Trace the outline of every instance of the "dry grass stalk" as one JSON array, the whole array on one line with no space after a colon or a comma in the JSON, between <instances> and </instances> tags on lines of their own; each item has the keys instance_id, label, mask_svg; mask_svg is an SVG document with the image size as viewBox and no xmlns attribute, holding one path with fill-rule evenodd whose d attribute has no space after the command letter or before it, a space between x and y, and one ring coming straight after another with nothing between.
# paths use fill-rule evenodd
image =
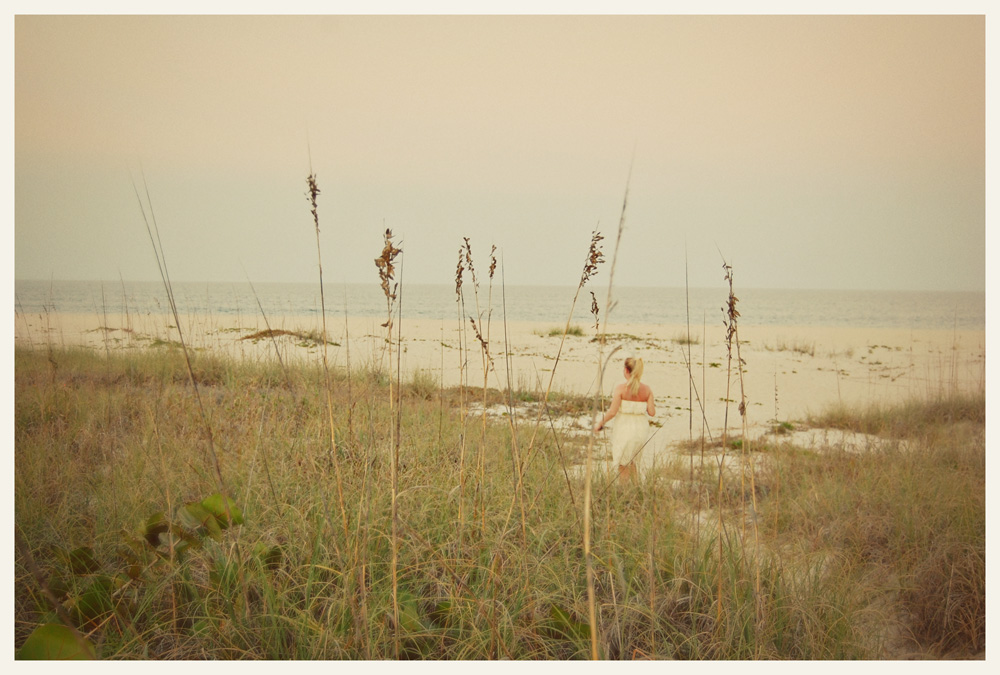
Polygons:
<instances>
[{"instance_id":1,"label":"dry grass stalk","mask_svg":"<svg viewBox=\"0 0 1000 675\"><path fill-rule=\"evenodd\" d=\"M349 533L349 526L346 509L344 504L342 478L336 443L333 405L332 384L330 376L328 353L328 344L322 262L320 236L320 228L318 214L318 197L320 192L315 173L310 173L307 179L308 190L306 194L310 203L310 211L313 217L316 240L321 307L323 351L322 359L327 407L328 426L330 434L330 455L333 461L337 488L338 502L342 519L342 525L346 537Z\"/></svg>"},{"instance_id":2,"label":"dry grass stalk","mask_svg":"<svg viewBox=\"0 0 1000 675\"><path fill-rule=\"evenodd\" d=\"M516 494L512 498L505 520L505 528L512 515L514 507L517 501L517 496L523 489L521 477L533 455L537 433L541 423L542 416L547 415L551 425L551 412L548 406L548 401L561 353L569 331L576 303L583 286L598 272L598 266L605 260L600 243L604 237L595 229L592 234L590 243L579 282L577 287L555 359L553 363L547 387L540 403L527 448L521 456L518 469L518 481ZM572 492L563 456L560 451L560 460L572 500ZM592 312L596 304L596 299L592 304ZM598 340L603 344L603 338Z\"/></svg>"},{"instance_id":3,"label":"dry grass stalk","mask_svg":"<svg viewBox=\"0 0 1000 675\"><path fill-rule=\"evenodd\" d=\"M347 306L347 292L345 286L344 293L344 327L345 332L344 336L347 373L348 405L348 437L352 447L356 441L353 422L353 415L355 406L355 402L353 394L353 377L351 365L350 342L350 336Z\"/></svg>"},{"instance_id":4,"label":"dry grass stalk","mask_svg":"<svg viewBox=\"0 0 1000 675\"><path fill-rule=\"evenodd\" d=\"M516 419L516 409L513 402L511 356L507 326L506 310L505 279L501 267L504 330L505 360L507 380L506 390L508 414L507 416L511 431L511 451L512 466L514 473L516 495L521 505L522 525L522 534L523 542L526 542L526 517L524 504L522 464L521 460ZM568 475L564 470L571 500L575 503Z\"/></svg>"},{"instance_id":5,"label":"dry grass stalk","mask_svg":"<svg viewBox=\"0 0 1000 675\"><path fill-rule=\"evenodd\" d=\"M458 508L458 546L461 551L464 533L465 517L465 496L466 488L465 479L466 439L466 429L467 415L465 403L465 389L467 374L467 364L466 359L464 317L465 311L463 285L464 265L464 250L460 245L455 279L456 305L458 314L459 348L458 346L459 362L459 408L461 423L461 428L459 454L459 478L460 488Z\"/></svg>"},{"instance_id":6,"label":"dry grass stalk","mask_svg":"<svg viewBox=\"0 0 1000 675\"><path fill-rule=\"evenodd\" d=\"M227 495L214 436L201 396L182 329L159 233L147 185L145 185L146 204L145 206L134 183L134 189L151 243L177 331L185 361L188 377L193 390L206 435L209 452L218 488L221 494ZM231 519L228 502L223 500L227 517ZM150 211L147 219L146 206ZM53 362L50 349L50 361Z\"/></svg>"},{"instance_id":7,"label":"dry grass stalk","mask_svg":"<svg viewBox=\"0 0 1000 675\"><path fill-rule=\"evenodd\" d=\"M399 660L400 652L399 623L398 582L399 514L398 516L400 427L399 404L394 400L393 378L389 377L389 386L391 465L391 563L394 649L395 658ZM387 321L381 325L387 329L386 345L388 350L390 369L392 360L392 343L393 309L397 296L398 284L394 282L395 260L401 250L393 245L391 229L386 229L384 236L385 245L381 254L375 261L382 289L386 300ZM396 390L400 386L397 370Z\"/></svg>"},{"instance_id":8,"label":"dry grass stalk","mask_svg":"<svg viewBox=\"0 0 1000 675\"><path fill-rule=\"evenodd\" d=\"M476 322L476 318L482 321L483 312L480 308L479 297L479 284L474 265L470 239L464 236L464 261L471 277L476 310L476 317L468 317L474 333L480 346L483 374L483 393L481 421L481 438L479 452L477 456L477 469L478 479L476 493L477 497L475 517L479 518L481 526L481 532L485 535L486 523L484 486L485 456L485 439L487 420L486 408L487 404L486 392L491 362L488 343ZM495 262L490 265L490 278L492 287L492 273L495 268Z\"/></svg>"},{"instance_id":9,"label":"dry grass stalk","mask_svg":"<svg viewBox=\"0 0 1000 675\"><path fill-rule=\"evenodd\" d=\"M292 389L293 385L287 368L283 360L280 349L275 338L278 333L272 330L266 313L254 286L247 275L247 280L256 301L267 330L241 339L255 339L259 337L270 337L276 356L289 388Z\"/></svg>"},{"instance_id":10,"label":"dry grass stalk","mask_svg":"<svg viewBox=\"0 0 1000 675\"><path fill-rule=\"evenodd\" d=\"M588 614L590 627L591 659L596 661L599 657L594 579L593 558L591 548L592 512L593 457L596 435L591 432L588 443L585 476L583 524L583 544L586 567ZM598 336L598 378L591 418L595 418L602 398L603 378L606 366L619 347L614 348L605 361L603 354L607 324L613 307L612 296L614 273L622 234L624 229L631 170L630 167L615 243L609 275L604 332ZM596 232L592 238L590 253L581 280L581 284L591 277L604 257L596 247L601 238Z\"/></svg>"},{"instance_id":11,"label":"dry grass stalk","mask_svg":"<svg viewBox=\"0 0 1000 675\"><path fill-rule=\"evenodd\" d=\"M476 317L469 317L469 322L480 346L483 374L481 428L480 448L477 458L478 481L476 494L478 498L476 504L480 526L480 535L484 540L487 534L486 507L486 478L485 474L486 458L487 405L488 401L487 392L489 374L491 370L497 378L495 363L490 348L490 333L492 309L492 290L496 267L496 245L491 246L489 271L489 289L485 311L479 306L479 285L475 270L470 238L464 236L464 263L468 270L472 279L476 309ZM490 570L490 580L493 596L491 611L495 615L497 605L496 600L497 582L496 571L499 560L495 551ZM522 542L527 541L525 512L523 498L519 498L521 492L519 482L514 497L521 506L521 524ZM516 431L512 425L512 457L516 457L517 449ZM495 634L491 633L491 654L496 654L497 648ZM485 337L482 329L485 313Z\"/></svg>"},{"instance_id":12,"label":"dry grass stalk","mask_svg":"<svg viewBox=\"0 0 1000 675\"><path fill-rule=\"evenodd\" d=\"M337 497L345 540L350 539L350 528L344 498L342 474L336 440L336 428L334 418L333 388L329 365L328 347L329 343L325 307L325 297L318 211L318 198L320 191L315 173L311 172L307 178L307 190L306 195L310 204L310 212L313 218L316 240L318 273L322 323L322 340L323 344L322 361L327 418L327 426L329 430L329 454L333 463L337 493ZM356 596L352 593L349 600L354 616L361 616L362 612L358 609ZM340 550L334 537L333 545L335 552ZM354 567L358 567L358 562L356 558L353 563Z\"/></svg>"},{"instance_id":13,"label":"dry grass stalk","mask_svg":"<svg viewBox=\"0 0 1000 675\"><path fill-rule=\"evenodd\" d=\"M727 344L730 343L730 330L732 343L736 345L737 361L737 369L740 386L740 404L738 408L741 419L741 453L743 469L741 471L741 486L748 467L749 471L753 531L753 539L755 550L759 547L758 512L755 468L749 454L749 447L747 413L747 400L744 378L744 367L747 363L742 357L738 329L738 321L739 313L736 308L738 298L734 295L732 266L725 264L726 272L725 278L729 287L728 305ZM761 574L759 562L755 556L755 601L758 625L762 622ZM745 495L745 487L740 494ZM745 531L741 541L745 540ZM743 521L745 529L746 517Z\"/></svg>"},{"instance_id":14,"label":"dry grass stalk","mask_svg":"<svg viewBox=\"0 0 1000 675\"><path fill-rule=\"evenodd\" d=\"M560 342L551 370L547 386L542 399L525 455L525 462L530 461L534 448L537 434L543 414L550 414L548 407L548 401L563 348L569 331L576 305L580 292L586 283L597 273L599 265L605 261L600 242L605 238L595 229L592 233L591 240L579 282L577 286Z\"/></svg>"},{"instance_id":15,"label":"dry grass stalk","mask_svg":"<svg viewBox=\"0 0 1000 675\"><path fill-rule=\"evenodd\" d=\"M146 203L149 209L149 217L147 218L146 209L133 181L133 186L144 222L154 251L161 277L178 333L189 381L193 390L202 425L205 431L209 453L219 493L228 497L229 493L226 488L212 427L205 409L194 371L189 351L185 342L171 282L147 185L144 183ZM238 588L244 600L244 607L249 607L247 589L242 562L242 554L237 537L233 547L238 564L237 572ZM233 521L228 499L222 499L223 507L228 523ZM49 360L54 363L50 348ZM171 544L171 556L174 551Z\"/></svg>"}]
</instances>

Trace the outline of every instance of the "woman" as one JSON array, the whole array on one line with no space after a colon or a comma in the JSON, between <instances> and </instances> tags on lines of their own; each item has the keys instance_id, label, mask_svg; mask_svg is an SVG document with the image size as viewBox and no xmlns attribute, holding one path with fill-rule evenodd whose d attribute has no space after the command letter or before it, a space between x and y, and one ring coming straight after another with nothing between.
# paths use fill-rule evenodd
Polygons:
<instances>
[{"instance_id":1,"label":"woman","mask_svg":"<svg viewBox=\"0 0 1000 675\"><path fill-rule=\"evenodd\" d=\"M618 464L620 478L635 476L635 461L646 442L648 437L649 423L646 416L655 416L654 396L650 387L641 383L643 368L643 360L631 358L625 360L624 371L626 382L617 384L614 388L611 406L603 417L594 427L594 432L600 432L606 423L621 413L619 419L613 426L611 437L612 451L612 460Z\"/></svg>"}]
</instances>

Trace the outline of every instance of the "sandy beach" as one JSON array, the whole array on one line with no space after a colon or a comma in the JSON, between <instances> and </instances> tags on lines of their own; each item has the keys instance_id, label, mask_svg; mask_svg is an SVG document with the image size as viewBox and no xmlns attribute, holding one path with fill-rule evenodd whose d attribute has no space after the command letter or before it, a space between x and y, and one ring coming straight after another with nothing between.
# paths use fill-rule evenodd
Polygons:
<instances>
[{"instance_id":1,"label":"sandy beach","mask_svg":"<svg viewBox=\"0 0 1000 675\"><path fill-rule=\"evenodd\" d=\"M739 326L739 355L745 363L741 379L734 345L730 372L723 325L691 326L691 379L688 374L685 326L610 324L603 354L605 358L615 350L602 383L598 382L598 358L602 351L591 326L575 321L584 335L567 337L557 364L564 320L546 323L494 321L483 329L495 367L488 375L489 387L504 388L509 378L514 389L544 392L552 377L552 390L593 395L598 388L606 394L621 377L621 363L626 356L641 357L645 363L644 379L656 395L657 411L649 461L673 443L701 436L703 404L709 434L718 439L728 416L729 434L740 433L739 403L742 389L746 394L748 428L757 435L777 421L796 423L837 403L855 406L892 403L952 389L977 392L985 386L985 331L947 331L791 326ZM190 347L241 359L261 360L274 359L321 361L323 348L301 336L322 331L317 317L272 317L268 326L259 316L192 316L180 318L184 341ZM113 351L161 348L180 339L172 318L164 315L15 314L15 345L42 349L48 344ZM400 366L406 381L418 370L449 387L459 383L463 353L468 363L468 384L483 385L483 358L480 344L467 321L460 332L457 318L452 321L405 319L394 330L402 329ZM385 329L375 317L328 318L327 331L331 342L327 355L331 365L371 368L387 367ZM289 332L272 338L249 338L267 329ZM583 417L569 424L585 430L588 421ZM687 412L693 394L695 417Z\"/></svg>"}]
</instances>

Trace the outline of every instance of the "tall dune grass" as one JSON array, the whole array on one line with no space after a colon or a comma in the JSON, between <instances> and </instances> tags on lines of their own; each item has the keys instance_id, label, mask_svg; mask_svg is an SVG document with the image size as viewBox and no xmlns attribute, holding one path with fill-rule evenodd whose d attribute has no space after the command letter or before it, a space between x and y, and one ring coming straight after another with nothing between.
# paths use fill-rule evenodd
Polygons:
<instances>
[{"instance_id":1,"label":"tall dune grass","mask_svg":"<svg viewBox=\"0 0 1000 675\"><path fill-rule=\"evenodd\" d=\"M323 373L315 366L287 366L300 394L290 389L277 364L244 364L197 354L191 365L228 452L220 458L245 522L174 557L144 540L149 516L214 492L215 478L199 459L200 415L190 393L183 359L170 352L104 356L80 350L55 350L56 376L44 353L18 349L15 354L15 522L47 583L103 658L395 658L393 630L398 625L400 658L579 658L591 655L590 628L595 629L600 658L869 658L974 654L985 648L985 449L982 399L968 398L962 416L934 415L908 443L863 455L780 446L760 450L769 460L757 479L761 547L726 546L720 558L712 529L695 536L687 491L676 491L670 467L652 471L630 491L594 493L592 508L609 522L592 533L594 621L588 619L586 564L579 546L579 515L553 474L560 469L552 436L542 437L537 460L524 466L527 541L509 536L503 516L510 505L509 427L487 426L483 496L487 527L467 531L463 549L457 546L460 416L439 417L437 404L415 385L402 384L397 597L392 599L390 455L339 450L349 522L358 534L327 527L327 489L335 469L327 448ZM20 553L15 560L15 645L19 646L38 625L59 620ZM369 403L357 410L359 443L387 447L392 428L386 383L359 371L353 381ZM738 516L745 496L735 475L707 508ZM346 374L333 370L334 423L346 426ZM67 556L81 547L93 550L94 568L75 571ZM363 584L367 621L356 621L353 580ZM364 569L360 577L343 554L354 545ZM761 591L744 582L747 568L759 570ZM88 609L83 600L104 588L106 601ZM262 448L270 457L270 486L260 459ZM913 415L904 407L883 416L896 420ZM249 554L237 558L236 539ZM717 577L729 579L718 596Z\"/></svg>"}]
</instances>

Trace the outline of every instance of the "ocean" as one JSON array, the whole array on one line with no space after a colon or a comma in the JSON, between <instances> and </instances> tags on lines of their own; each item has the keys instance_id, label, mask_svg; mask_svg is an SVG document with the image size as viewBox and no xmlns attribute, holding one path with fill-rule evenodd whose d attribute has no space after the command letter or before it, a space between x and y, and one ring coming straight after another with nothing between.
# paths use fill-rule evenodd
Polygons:
<instances>
[{"instance_id":1,"label":"ocean","mask_svg":"<svg viewBox=\"0 0 1000 675\"><path fill-rule=\"evenodd\" d=\"M741 325L808 326L842 326L908 329L985 330L985 292L944 292L746 289L736 289ZM169 311L162 282L27 281L16 280L14 312L27 314L56 313L102 314L107 313L157 314ZM183 282L171 285L180 315L200 315L236 316L259 315L262 307L267 317L319 315L321 304L318 284L288 283L203 283ZM614 289L611 325L630 323L674 325L690 322L692 326L722 322L728 288L653 288L623 287ZM571 287L509 286L503 292L498 285L491 290L482 282L478 291L480 311L485 311L489 302L494 320L545 322L566 321L576 288ZM358 316L385 316L386 300L378 284L327 284L324 289L327 318ZM454 286L412 284L400 290L402 318L450 320L458 317ZM597 299L602 324L607 316L607 288L598 286L582 290L574 312L574 323L585 325L591 320L591 289ZM476 298L468 279L463 288L466 313L475 316Z\"/></svg>"}]
</instances>

